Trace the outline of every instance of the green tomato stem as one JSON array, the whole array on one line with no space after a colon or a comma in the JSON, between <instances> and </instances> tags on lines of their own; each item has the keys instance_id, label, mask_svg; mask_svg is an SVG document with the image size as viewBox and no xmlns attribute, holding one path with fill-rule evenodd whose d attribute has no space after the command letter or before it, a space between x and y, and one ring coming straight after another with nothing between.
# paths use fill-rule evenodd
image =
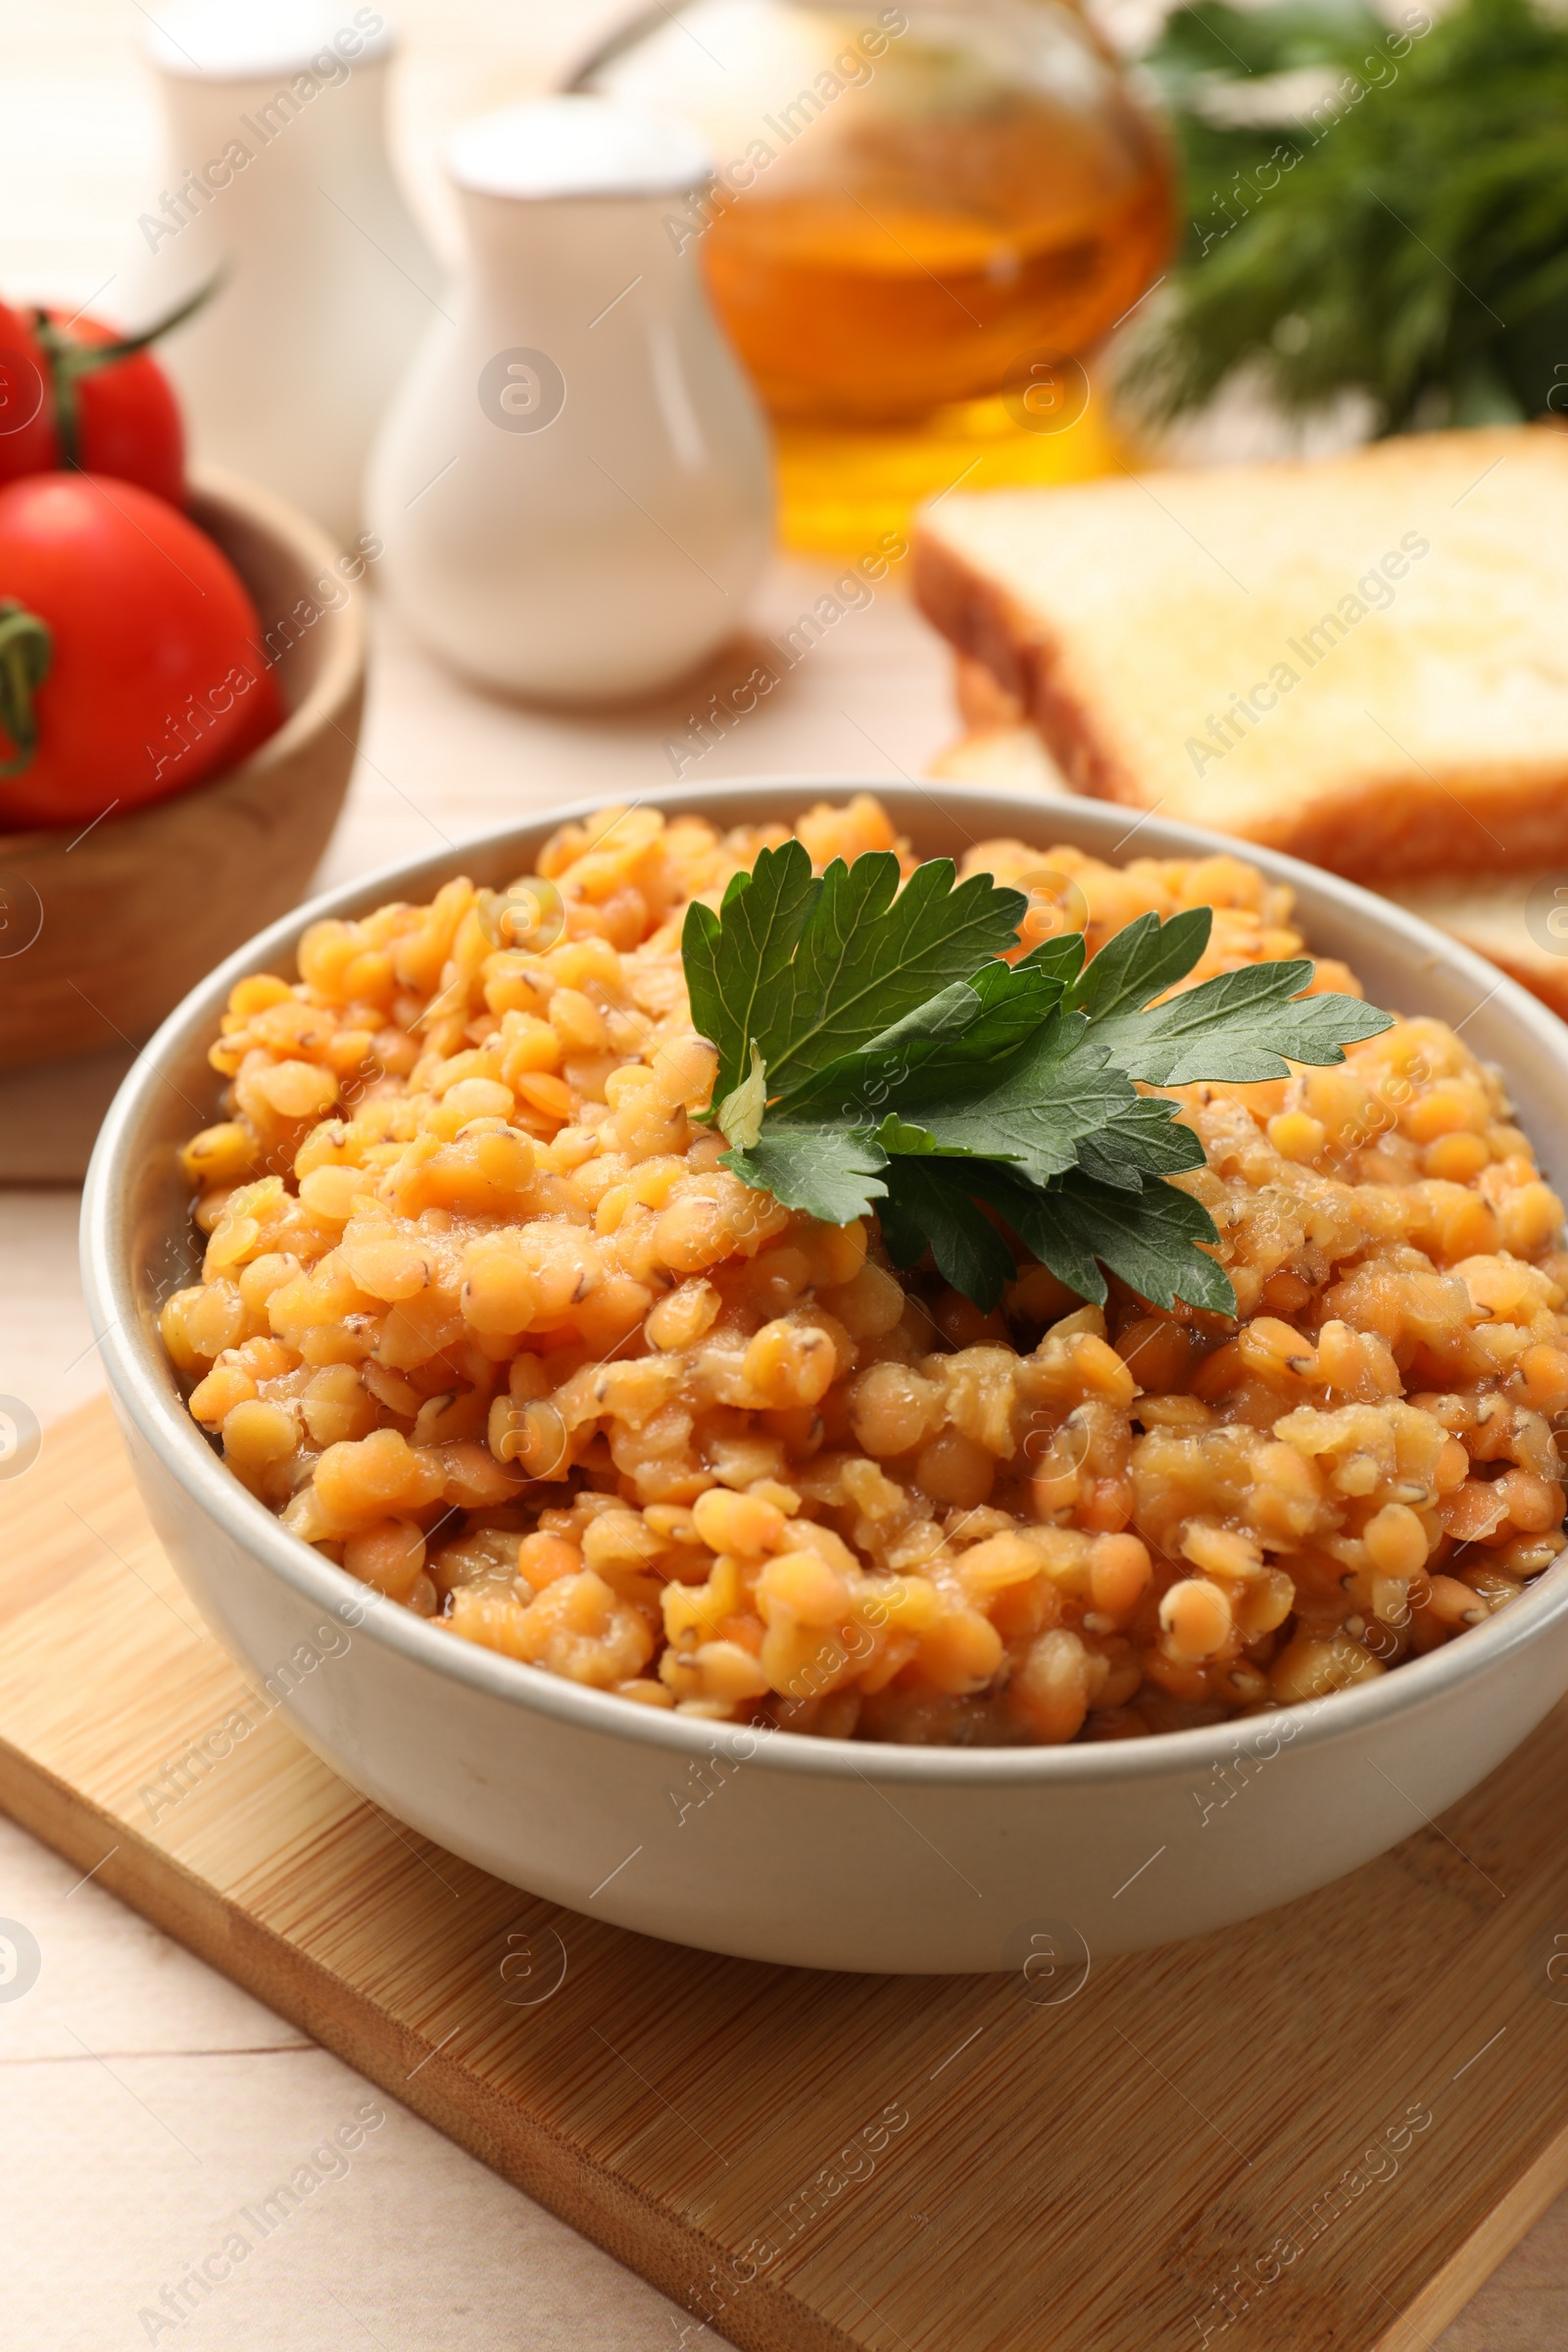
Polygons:
<instances>
[{"instance_id":1,"label":"green tomato stem","mask_svg":"<svg viewBox=\"0 0 1568 2352\"><path fill-rule=\"evenodd\" d=\"M33 311L33 327L49 369L54 416L60 441L62 467L73 470L81 470L78 385L81 379L140 353L186 321L214 296L225 273L221 268L195 293L141 332L100 344L83 343L38 309Z\"/></svg>"},{"instance_id":2,"label":"green tomato stem","mask_svg":"<svg viewBox=\"0 0 1568 2352\"><path fill-rule=\"evenodd\" d=\"M0 600L0 724L15 746L11 758L0 761L0 779L21 775L30 764L36 752L37 736L34 693L50 671L54 641L47 623L13 599Z\"/></svg>"}]
</instances>

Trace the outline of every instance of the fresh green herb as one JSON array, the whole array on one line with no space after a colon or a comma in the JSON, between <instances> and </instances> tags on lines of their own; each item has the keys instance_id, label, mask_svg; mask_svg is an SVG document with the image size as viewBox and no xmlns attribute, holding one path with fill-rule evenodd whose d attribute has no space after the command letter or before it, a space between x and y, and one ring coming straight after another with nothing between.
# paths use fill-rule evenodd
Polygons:
<instances>
[{"instance_id":1,"label":"fresh green herb","mask_svg":"<svg viewBox=\"0 0 1568 2352\"><path fill-rule=\"evenodd\" d=\"M1202 404L1241 368L1254 369L1287 413L1307 414L1348 390L1369 396L1381 432L1432 424L1484 424L1538 416L1568 402L1568 22L1531 0L1465 0L1446 15L1408 5L1390 24L1355 0L1290 0L1260 9L1200 0L1174 13L1146 62L1163 90L1182 144L1185 243L1159 323L1131 368L1129 389L1152 414L1168 416Z\"/></svg>"},{"instance_id":2,"label":"fresh green herb","mask_svg":"<svg viewBox=\"0 0 1568 2352\"><path fill-rule=\"evenodd\" d=\"M837 859L818 881L803 845L793 841L760 854L753 873L732 880L719 914L697 903L688 909L682 950L695 1022L719 1050L718 1095L726 1095L750 1073L747 1046L755 1043L766 1065L773 1090L802 1080L911 1012L1014 939L1026 903L1018 892L999 890L987 875L954 888L954 868L948 859L923 864L901 892L899 859L890 852L861 856L852 867Z\"/></svg>"},{"instance_id":3,"label":"fresh green herb","mask_svg":"<svg viewBox=\"0 0 1568 2352\"><path fill-rule=\"evenodd\" d=\"M730 1146L721 1163L787 1205L838 1225L876 1212L893 1262L910 1268L929 1250L943 1278L988 1311L1016 1270L1011 1237L1080 1296L1102 1302L1107 1268L1150 1301L1234 1312L1230 1280L1202 1246L1219 1238L1202 1204L1165 1179L1203 1163L1202 1147L1167 1098L1140 1095L1138 1083L1250 1082L1286 1075L1289 1062L1339 1063L1345 1046L1390 1027L1390 1016L1347 996L1299 997L1313 970L1307 960L1250 965L1152 1004L1189 975L1205 951L1213 918L1207 907L1130 923L1087 965L1082 935L1053 939L1009 965L1026 900L980 875L956 886L950 860L923 863L900 891L898 860L887 853L834 863L817 879L803 846L791 841L731 882L718 912L694 902L685 918L683 954L694 1021L719 1054L710 1118Z\"/></svg>"}]
</instances>

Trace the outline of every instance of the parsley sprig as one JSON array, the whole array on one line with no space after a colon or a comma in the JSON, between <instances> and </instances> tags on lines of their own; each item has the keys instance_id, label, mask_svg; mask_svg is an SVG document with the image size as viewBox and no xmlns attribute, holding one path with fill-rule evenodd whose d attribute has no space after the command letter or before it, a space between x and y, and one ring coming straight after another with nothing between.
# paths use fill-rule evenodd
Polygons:
<instances>
[{"instance_id":1,"label":"parsley sprig","mask_svg":"<svg viewBox=\"0 0 1568 2352\"><path fill-rule=\"evenodd\" d=\"M922 863L901 890L898 858L876 852L814 876L806 848L791 840L731 881L718 912L697 901L687 910L682 945L693 1021L719 1054L710 1119L730 1145L722 1163L786 1205L839 1226L874 1211L895 1264L912 1268L929 1248L941 1276L988 1312L1016 1269L1009 1234L1080 1297L1103 1302L1107 1268L1151 1302L1235 1312L1232 1284L1203 1247L1219 1238L1203 1205L1167 1178L1204 1163L1202 1146L1166 1098L1139 1094L1138 1085L1262 1081L1286 1075L1289 1062L1340 1063L1344 1046L1386 1030L1391 1016L1345 995L1300 996L1314 968L1306 958L1250 965L1165 998L1203 956L1213 919L1207 907L1129 923L1087 964L1082 934L1053 938L1009 965L1027 899L981 874L956 885L951 860Z\"/></svg>"}]
</instances>

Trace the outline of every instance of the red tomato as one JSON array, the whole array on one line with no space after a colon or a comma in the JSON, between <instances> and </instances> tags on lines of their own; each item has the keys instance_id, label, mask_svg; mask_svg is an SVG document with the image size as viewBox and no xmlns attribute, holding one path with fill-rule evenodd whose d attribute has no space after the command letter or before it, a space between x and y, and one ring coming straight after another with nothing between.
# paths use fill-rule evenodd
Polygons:
<instances>
[{"instance_id":1,"label":"red tomato","mask_svg":"<svg viewBox=\"0 0 1568 2352\"><path fill-rule=\"evenodd\" d=\"M28 321L19 313L0 303L0 481L46 469L58 462L49 375L44 354Z\"/></svg>"},{"instance_id":2,"label":"red tomato","mask_svg":"<svg viewBox=\"0 0 1568 2352\"><path fill-rule=\"evenodd\" d=\"M215 543L164 501L126 482L78 473L49 473L10 482L0 493L0 826L75 825L182 791L240 762L281 722L284 712L253 603L236 573Z\"/></svg>"},{"instance_id":3,"label":"red tomato","mask_svg":"<svg viewBox=\"0 0 1568 2352\"><path fill-rule=\"evenodd\" d=\"M168 377L152 354L146 351L113 362L77 377L68 390L56 385L56 400L74 398L77 421L74 462L83 471L132 481L176 506L185 506L184 436L179 408ZM119 330L83 316L73 320L70 331L74 342L89 347L119 341ZM64 453L57 431L55 455L45 462L51 466L62 464ZM69 314L51 309L45 315L63 328Z\"/></svg>"},{"instance_id":4,"label":"red tomato","mask_svg":"<svg viewBox=\"0 0 1568 2352\"><path fill-rule=\"evenodd\" d=\"M0 482L66 466L131 481L179 507L185 505L184 437L179 408L168 378L150 351L135 353L83 371L71 367L70 353L120 342L120 331L97 320L51 308L44 314L56 331L54 338L40 338L27 318L0 304Z\"/></svg>"}]
</instances>

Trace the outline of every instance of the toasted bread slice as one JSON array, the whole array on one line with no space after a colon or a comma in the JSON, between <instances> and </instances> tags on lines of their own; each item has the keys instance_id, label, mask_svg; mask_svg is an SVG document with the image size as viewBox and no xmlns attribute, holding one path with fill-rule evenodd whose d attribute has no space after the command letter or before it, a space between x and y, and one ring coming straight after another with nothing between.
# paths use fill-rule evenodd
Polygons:
<instances>
[{"instance_id":1,"label":"toasted bread slice","mask_svg":"<svg viewBox=\"0 0 1568 2352\"><path fill-rule=\"evenodd\" d=\"M929 618L1031 718L1075 789L1277 847L1365 881L1568 863L1568 432L1522 427L1403 437L1334 460L1120 477L1073 487L949 495L922 515L915 540L915 592Z\"/></svg>"},{"instance_id":2,"label":"toasted bread slice","mask_svg":"<svg viewBox=\"0 0 1568 2352\"><path fill-rule=\"evenodd\" d=\"M972 735L990 731L1015 730L1027 723L1028 714L1018 697L1006 690L986 666L960 653L955 656L955 693L959 714Z\"/></svg>"},{"instance_id":3,"label":"toasted bread slice","mask_svg":"<svg viewBox=\"0 0 1568 2352\"><path fill-rule=\"evenodd\" d=\"M1438 876L1419 881L1382 885L1382 894L1474 950L1533 992L1563 1018L1568 1020L1568 870L1548 869L1512 875ZM1032 726L1017 723L979 725L938 754L926 772L941 779L1060 795L1069 788Z\"/></svg>"},{"instance_id":4,"label":"toasted bread slice","mask_svg":"<svg viewBox=\"0 0 1568 2352\"><path fill-rule=\"evenodd\" d=\"M1539 997L1564 1019L1568 1019L1568 871L1549 869L1542 873L1465 878L1435 877L1422 882L1386 885L1383 894L1477 952ZM1551 927L1554 919L1563 928L1561 937Z\"/></svg>"},{"instance_id":5,"label":"toasted bread slice","mask_svg":"<svg viewBox=\"0 0 1568 2352\"><path fill-rule=\"evenodd\" d=\"M925 771L935 779L975 783L1005 790L1026 789L1054 797L1070 797L1072 789L1034 729L1018 723L1010 725L977 727L936 756Z\"/></svg>"}]
</instances>

